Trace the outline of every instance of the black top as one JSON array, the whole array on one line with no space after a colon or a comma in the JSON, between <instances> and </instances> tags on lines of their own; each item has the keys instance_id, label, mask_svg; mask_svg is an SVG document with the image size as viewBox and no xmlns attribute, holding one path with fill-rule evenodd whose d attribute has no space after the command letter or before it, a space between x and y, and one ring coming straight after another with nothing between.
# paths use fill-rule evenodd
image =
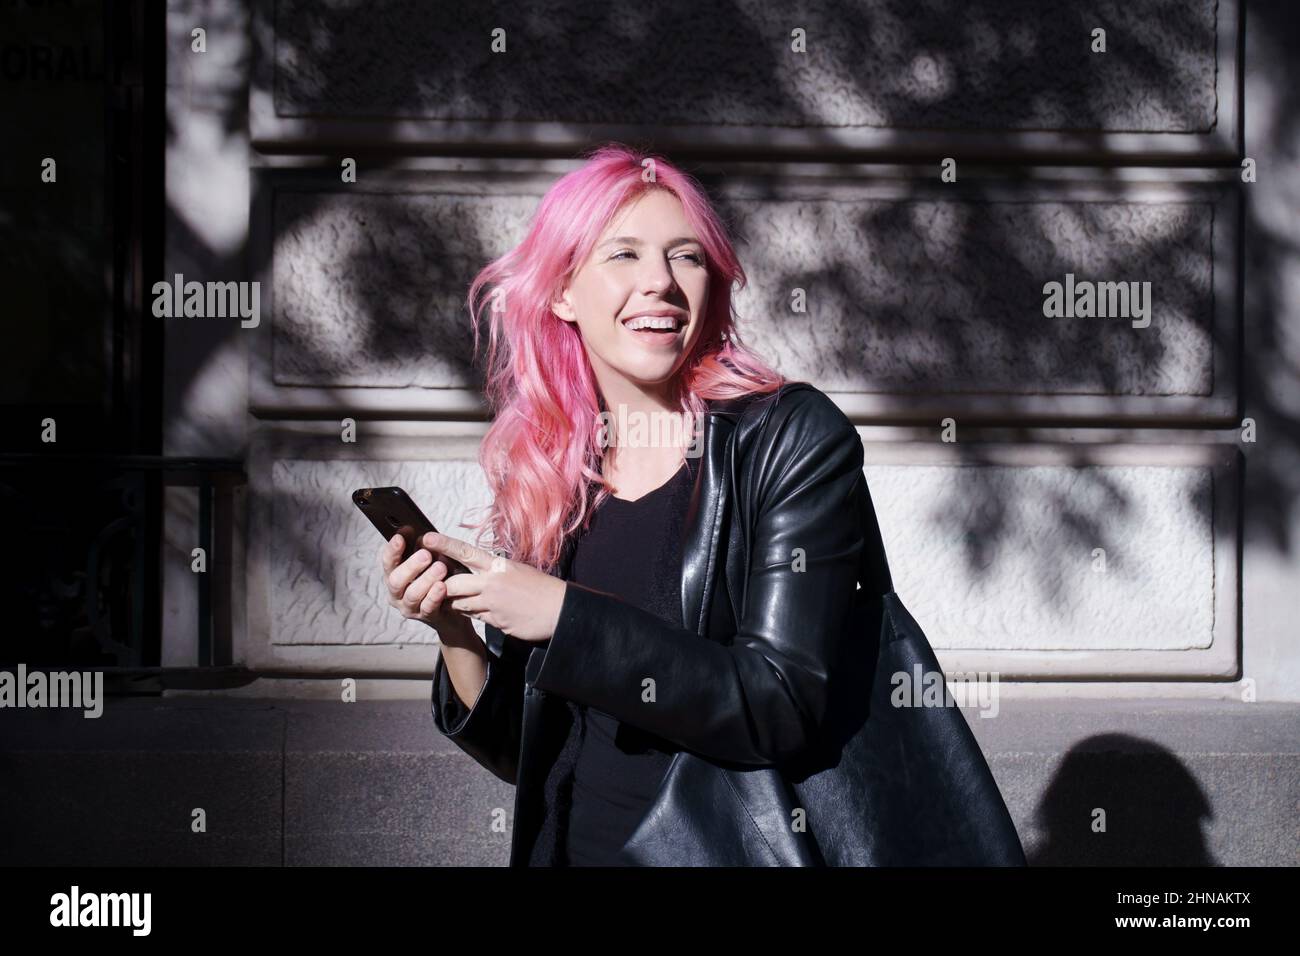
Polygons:
<instances>
[{"instance_id":1,"label":"black top","mask_svg":"<svg viewBox=\"0 0 1300 956\"><path fill-rule=\"evenodd\" d=\"M609 496L592 515L589 528L578 538L568 579L613 594L677 627L682 626L680 587L682 529L696 471L696 459L689 458L665 484L634 501ZM566 852L570 866L622 866L615 856L642 818L662 781L676 745L592 708L580 704L582 738L573 776L572 801L567 831Z\"/></svg>"}]
</instances>

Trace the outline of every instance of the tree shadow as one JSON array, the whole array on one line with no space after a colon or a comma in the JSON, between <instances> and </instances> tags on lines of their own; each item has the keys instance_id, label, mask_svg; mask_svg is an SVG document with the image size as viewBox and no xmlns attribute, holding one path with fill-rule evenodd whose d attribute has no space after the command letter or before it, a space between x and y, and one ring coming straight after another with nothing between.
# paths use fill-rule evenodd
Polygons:
<instances>
[{"instance_id":1,"label":"tree shadow","mask_svg":"<svg viewBox=\"0 0 1300 956\"><path fill-rule=\"evenodd\" d=\"M277 296L273 372L282 384L382 385L385 365L410 368L410 353L437 355L446 379L432 387L482 388L482 375L472 362L463 293L476 269L502 252L462 225L469 205L450 215L386 196L343 210L335 154L365 156L365 170L383 169L417 148L392 144L404 120L418 115L469 120L549 120L569 137L510 145L454 142L436 153L498 158L577 154L604 139L595 130L631 119L646 124L645 146L661 141L653 129L697 122L796 125L825 146L821 160L918 160L904 141L865 154L837 146L824 115L835 98L807 99L807 90L839 90L846 99L844 124L904 129L1067 130L1088 148L1079 158L1123 205L1125 160L1107 154L1108 138L1144 117L1149 128L1205 133L1213 128L1213 105L1181 87L1187 55L1213 47L1213 4L1124 8L1108 26L1116 69L1108 71L1074 37L1091 29L1092 14L1059 4L1051 18L1031 0L908 8L886 3L800 10L780 18L823 43L809 76L785 64L788 29L773 41L766 17L737 2L711 9L734 47L775 51L722 70L710 31L678 28L689 5L672 1L649 12L552 2L507 17L496 8L448 8L432 18L410 3L320 8L284 1L265 5L278 31L249 30L255 56L280 64L269 92L284 117L347 116L367 124L369 144L286 146L330 156L320 167L262 171L255 179L252 205L274 201L274 244L351 241L330 293L340 301L307 302L292 324L281 318L297 305ZM843 340L829 345L826 329L805 328L816 350L803 354L799 335L768 356L783 365L830 351L854 356L860 387L905 396L947 380L957 416L968 394L1026 395L1047 383L1064 393L1095 395L1203 394L1206 368L1183 368L1189 356L1242 355L1238 407L1257 421L1270 453L1250 456L1241 534L1288 554L1299 474L1285 466L1300 450L1300 426L1289 406L1296 392L1296 369L1282 367L1268 387L1252 373L1254 363L1281 352L1286 311L1278 287L1295 241L1262 228L1255 194L1234 179L1219 186L1241 195L1242 225L1196 211L1168 216L1158 234L1119 221L1126 210L1064 198L1053 209L1077 240L1061 250L1009 208L1007 187L1038 188L1035 170L1068 161L1049 157L1030 166L1011 144L1004 154L984 154L947 193L937 188L937 155L897 201L867 202L845 217L810 202L811 235L827 237L814 268L790 269L766 262L760 284L772 290L809 287L845 319ZM1188 335L1215 336L1210 350L1178 352L1174 338L1126 329L1108 341L1062 341L1062 326L1041 320L1042 284L1079 267L1088 254L1107 280L1165 278L1164 305ZM985 574L1010 533L1001 486L972 468L978 502L937 504L931 520L962 542L971 577ZM1113 521L1133 505L1102 468L1080 470L1085 495L1047 501L1062 547L1115 547ZM744 247L747 210L720 195L735 160L779 160L782 151L739 141L734 148L687 144L673 131L661 138L714 192ZM1248 251L1236 288L1206 291L1191 264L1203 264L1208 232L1228 228ZM240 263L209 248L169 205L169 247L207 277ZM238 326L211 324L188 339L172 375L193 382ZM1283 95L1270 122L1269 148L1284 154L1297 125L1297 111ZM1267 36L1295 36L1295 11L1273 3L1252 8ZM907 241L874 243L869 264L833 239L846 224L868 238L906 235ZM485 39L498 21L507 24L517 67L498 69ZM246 22L238 4L206 4L210 36ZM1266 67L1278 90L1294 88L1297 68L1280 45ZM1201 432L1233 427L1226 422L1152 417L1150 425ZM239 136L249 127L242 93L221 120L226 135ZM1052 585L1044 568L1039 593L1065 607L1070 596ZM601 55L558 57L549 41L564 36L571 48ZM1016 416L981 421L1030 438ZM1045 57L1065 79L1044 91L1041 82ZM783 297L754 303L767 316L789 311ZM966 461L979 460L978 440L953 446ZM309 416L328 419L357 412L342 403ZM777 197L774 178L755 191L756 202ZM346 335L327 334L339 314L349 317ZM1106 520L1080 502L1107 501ZM1212 323L1209 302L1230 321ZM987 356L1001 360L991 380ZM1020 358L1033 374L1017 378ZM1088 464L1083 447L1069 461ZM961 211L935 222L944 207ZM215 444L241 440L215 433Z\"/></svg>"}]
</instances>

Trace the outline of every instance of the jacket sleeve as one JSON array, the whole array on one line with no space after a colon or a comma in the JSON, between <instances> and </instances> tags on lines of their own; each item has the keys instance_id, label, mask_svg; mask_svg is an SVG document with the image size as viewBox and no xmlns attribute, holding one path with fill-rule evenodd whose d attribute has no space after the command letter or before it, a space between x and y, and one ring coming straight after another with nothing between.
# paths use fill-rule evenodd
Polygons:
<instances>
[{"instance_id":1,"label":"jacket sleeve","mask_svg":"<svg viewBox=\"0 0 1300 956\"><path fill-rule=\"evenodd\" d=\"M773 765L801 754L816 741L827 715L827 683L854 599L863 541L854 494L863 477L863 445L853 425L822 392L804 392L812 398L778 403L757 441L747 471L754 530L742 617L729 644L701 637L609 594L569 581L556 629L530 685L598 709L707 758L747 765Z\"/></svg>"},{"instance_id":2,"label":"jacket sleeve","mask_svg":"<svg viewBox=\"0 0 1300 956\"><path fill-rule=\"evenodd\" d=\"M432 714L436 728L493 774L511 784L515 785L523 717L524 678L525 660L515 640L490 625L484 625L487 642L487 677L472 707L466 708L452 684L440 650L433 675Z\"/></svg>"}]
</instances>

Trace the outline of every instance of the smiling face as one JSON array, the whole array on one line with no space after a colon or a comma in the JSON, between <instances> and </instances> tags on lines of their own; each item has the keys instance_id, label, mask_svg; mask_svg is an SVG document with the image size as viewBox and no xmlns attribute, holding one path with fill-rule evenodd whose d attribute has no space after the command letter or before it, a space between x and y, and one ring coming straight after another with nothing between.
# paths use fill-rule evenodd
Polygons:
<instances>
[{"instance_id":1,"label":"smiling face","mask_svg":"<svg viewBox=\"0 0 1300 956\"><path fill-rule=\"evenodd\" d=\"M561 298L551 305L557 317L577 324L598 382L605 396L620 390L619 378L641 390L655 391L676 374L699 336L710 283L703 249L676 196L663 189L652 189L620 210L599 238L592 253L572 277ZM632 317L646 313L665 313L674 323L668 331L633 331L640 322L627 323ZM665 325L663 318L654 318L653 325Z\"/></svg>"}]
</instances>

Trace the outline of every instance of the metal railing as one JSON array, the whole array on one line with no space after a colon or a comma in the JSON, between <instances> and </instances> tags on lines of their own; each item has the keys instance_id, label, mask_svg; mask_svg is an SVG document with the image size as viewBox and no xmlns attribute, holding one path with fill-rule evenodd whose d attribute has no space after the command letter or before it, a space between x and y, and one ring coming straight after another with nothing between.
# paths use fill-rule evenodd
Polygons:
<instances>
[{"instance_id":1,"label":"metal railing","mask_svg":"<svg viewBox=\"0 0 1300 956\"><path fill-rule=\"evenodd\" d=\"M121 454L0 453L0 508L4 509L12 600L30 599L32 606L13 608L6 636L0 639L0 659L37 666L89 667L124 679L169 674L180 682L221 671L237 679L244 669L232 667L231 631L233 496L247 481L243 461L233 459ZM209 561L205 573L198 574L197 659L193 667L161 667L161 554L164 489L170 487L198 488L197 541ZM70 554L80 547L85 559L79 563Z\"/></svg>"}]
</instances>

